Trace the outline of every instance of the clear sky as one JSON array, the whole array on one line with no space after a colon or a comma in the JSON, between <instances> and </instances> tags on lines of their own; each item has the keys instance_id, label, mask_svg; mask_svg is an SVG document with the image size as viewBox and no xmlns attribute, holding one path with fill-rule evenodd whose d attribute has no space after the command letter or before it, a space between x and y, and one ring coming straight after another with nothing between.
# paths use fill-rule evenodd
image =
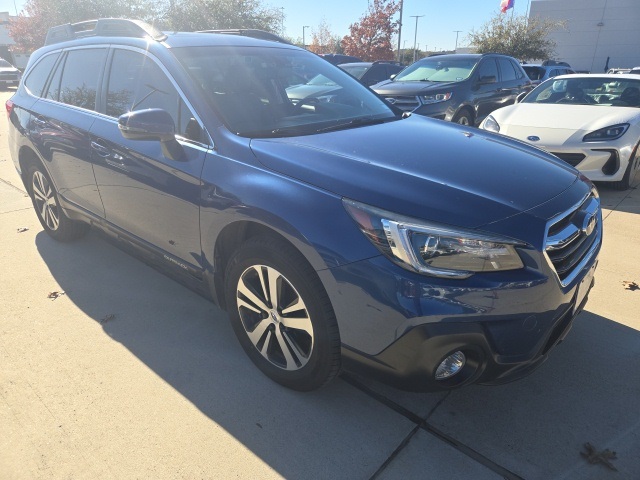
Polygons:
<instances>
[{"instance_id":1,"label":"clear sky","mask_svg":"<svg viewBox=\"0 0 640 480\"><path fill-rule=\"evenodd\" d=\"M417 43L422 51L426 47L430 50L448 50L454 48L456 40L456 30L460 30L457 46L466 46L466 36L470 30L479 28L499 10L500 0L404 0L402 43L407 48L413 47L416 21L411 15L425 15L418 19ZM367 11L368 0L263 0L263 4L283 9L285 19L284 26L286 35L295 39L302 38L303 26L307 25L306 34L310 37L312 29L317 28L324 18L334 33L341 36L348 34L349 25L357 21ZM14 15L16 10L21 11L25 0L0 0L0 11L7 11ZM515 0L515 15L526 14L530 0Z\"/></svg>"}]
</instances>

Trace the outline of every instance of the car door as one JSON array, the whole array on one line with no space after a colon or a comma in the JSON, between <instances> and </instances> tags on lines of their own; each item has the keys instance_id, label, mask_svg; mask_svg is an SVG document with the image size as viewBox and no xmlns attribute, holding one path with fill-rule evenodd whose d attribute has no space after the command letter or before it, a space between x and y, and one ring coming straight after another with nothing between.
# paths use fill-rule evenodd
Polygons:
<instances>
[{"instance_id":1,"label":"car door","mask_svg":"<svg viewBox=\"0 0 640 480\"><path fill-rule=\"evenodd\" d=\"M91 156L89 129L97 117L96 108L96 99L108 51L107 47L72 48L61 55L42 98L33 105L29 125L30 134L39 153L50 173L60 195L66 201L72 203L93 214L102 217L104 213L103 205L96 184Z\"/></svg>"},{"instance_id":2,"label":"car door","mask_svg":"<svg viewBox=\"0 0 640 480\"><path fill-rule=\"evenodd\" d=\"M499 73L495 58L491 57L481 59L474 81L473 93L475 98L474 101L477 113L476 118L476 125L492 111L499 107L502 97L500 79Z\"/></svg>"},{"instance_id":3,"label":"car door","mask_svg":"<svg viewBox=\"0 0 640 480\"><path fill-rule=\"evenodd\" d=\"M505 57L497 57L497 61L500 72L500 88L501 98L499 102L499 108L508 105L515 103L515 100L518 94L522 91L520 87L520 83L517 77L517 73L511 61Z\"/></svg>"},{"instance_id":4,"label":"car door","mask_svg":"<svg viewBox=\"0 0 640 480\"><path fill-rule=\"evenodd\" d=\"M199 271L201 254L199 219L200 193L201 189L200 178L208 145L206 133L165 69L149 54L136 49L114 48L110 53L102 98L104 115L95 121L91 129L92 156L96 166L96 180L104 203L106 219L110 224L143 241L145 246L158 248L166 259L186 269ZM184 155L176 159L166 157L159 140L129 140L124 138L118 129L118 117L128 111L158 108L166 110L174 120L179 146Z\"/></svg>"}]
</instances>

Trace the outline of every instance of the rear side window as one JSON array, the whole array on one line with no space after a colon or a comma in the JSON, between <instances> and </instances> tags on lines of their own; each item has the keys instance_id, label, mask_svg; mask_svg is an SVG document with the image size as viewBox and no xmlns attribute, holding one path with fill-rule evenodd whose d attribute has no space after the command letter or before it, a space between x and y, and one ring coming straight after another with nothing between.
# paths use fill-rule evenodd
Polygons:
<instances>
[{"instance_id":1,"label":"rear side window","mask_svg":"<svg viewBox=\"0 0 640 480\"><path fill-rule=\"evenodd\" d=\"M63 103L95 111L98 82L101 76L106 57L107 49L83 49L81 50L73 50L68 53L65 63L60 84L58 100Z\"/></svg>"},{"instance_id":2,"label":"rear side window","mask_svg":"<svg viewBox=\"0 0 640 480\"><path fill-rule=\"evenodd\" d=\"M521 79L525 77L525 73L523 71L522 67L517 63L513 60L508 60L511 62L512 66L514 69L515 70L517 79Z\"/></svg>"},{"instance_id":3,"label":"rear side window","mask_svg":"<svg viewBox=\"0 0 640 480\"><path fill-rule=\"evenodd\" d=\"M25 81L25 86L32 95L41 97L47 80L52 71L56 61L59 56L59 53L55 53L46 56L39 61L31 71Z\"/></svg>"},{"instance_id":4,"label":"rear side window","mask_svg":"<svg viewBox=\"0 0 640 480\"><path fill-rule=\"evenodd\" d=\"M511 81L516 80L516 73L509 59L503 58L498 58L498 61L502 75L502 81Z\"/></svg>"},{"instance_id":5,"label":"rear side window","mask_svg":"<svg viewBox=\"0 0 640 480\"><path fill-rule=\"evenodd\" d=\"M497 68L495 60L492 58L488 58L481 61L479 68L479 80L488 77L494 77L497 81L499 77Z\"/></svg>"}]
</instances>

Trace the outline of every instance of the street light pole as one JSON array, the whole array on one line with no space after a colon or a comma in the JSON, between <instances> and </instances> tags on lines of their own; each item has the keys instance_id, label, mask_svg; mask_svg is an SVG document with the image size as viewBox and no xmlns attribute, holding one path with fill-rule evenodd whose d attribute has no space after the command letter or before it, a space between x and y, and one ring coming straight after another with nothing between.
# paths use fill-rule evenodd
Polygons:
<instances>
[{"instance_id":1,"label":"street light pole","mask_svg":"<svg viewBox=\"0 0 640 480\"><path fill-rule=\"evenodd\" d=\"M403 0L400 0L400 11L398 27L398 37L397 58L398 63L400 60L400 56L401 36L402 28L403 6Z\"/></svg>"},{"instance_id":2,"label":"street light pole","mask_svg":"<svg viewBox=\"0 0 640 480\"><path fill-rule=\"evenodd\" d=\"M463 32L461 31L454 31L456 34L456 40L455 45L454 52L457 53L458 37L459 33Z\"/></svg>"},{"instance_id":3,"label":"street light pole","mask_svg":"<svg viewBox=\"0 0 640 480\"><path fill-rule=\"evenodd\" d=\"M418 23L418 19L425 16L426 15L422 15L418 16L409 16L412 18L416 18L416 22L414 39L413 58L413 62L417 61L416 60L416 55L417 35Z\"/></svg>"},{"instance_id":4,"label":"street light pole","mask_svg":"<svg viewBox=\"0 0 640 480\"><path fill-rule=\"evenodd\" d=\"M303 26L303 48L305 49L307 48L305 38L305 32L306 28L308 28L311 26Z\"/></svg>"}]
</instances>

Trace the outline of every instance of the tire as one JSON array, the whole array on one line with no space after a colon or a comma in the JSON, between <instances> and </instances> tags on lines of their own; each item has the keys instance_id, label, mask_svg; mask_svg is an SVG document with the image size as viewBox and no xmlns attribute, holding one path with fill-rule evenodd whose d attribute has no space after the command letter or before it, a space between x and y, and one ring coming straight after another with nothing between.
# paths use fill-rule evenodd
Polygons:
<instances>
[{"instance_id":1,"label":"tire","mask_svg":"<svg viewBox=\"0 0 640 480\"><path fill-rule=\"evenodd\" d=\"M311 391L329 383L340 371L340 339L336 319L328 297L317 275L301 254L281 240L269 237L254 237L243 244L232 256L227 267L225 278L225 293L228 310L234 331L241 345L249 357L264 374L281 385L299 391Z\"/></svg>"},{"instance_id":2,"label":"tire","mask_svg":"<svg viewBox=\"0 0 640 480\"><path fill-rule=\"evenodd\" d=\"M611 187L615 190L623 191L628 189L635 178L637 172L640 167L640 155L637 155L638 146L636 146L631 157L633 159L629 161L622 180L610 183Z\"/></svg>"},{"instance_id":3,"label":"tire","mask_svg":"<svg viewBox=\"0 0 640 480\"><path fill-rule=\"evenodd\" d=\"M462 110L456 114L452 120L453 123L456 123L465 126L474 126L472 115L470 114L468 110L464 109Z\"/></svg>"},{"instance_id":4,"label":"tire","mask_svg":"<svg viewBox=\"0 0 640 480\"><path fill-rule=\"evenodd\" d=\"M86 223L72 220L65 214L60 205L58 194L46 170L40 164L33 164L28 167L27 173L28 185L28 191L38 218L47 234L58 241L67 242L77 239L85 235L88 231L90 227Z\"/></svg>"}]
</instances>

